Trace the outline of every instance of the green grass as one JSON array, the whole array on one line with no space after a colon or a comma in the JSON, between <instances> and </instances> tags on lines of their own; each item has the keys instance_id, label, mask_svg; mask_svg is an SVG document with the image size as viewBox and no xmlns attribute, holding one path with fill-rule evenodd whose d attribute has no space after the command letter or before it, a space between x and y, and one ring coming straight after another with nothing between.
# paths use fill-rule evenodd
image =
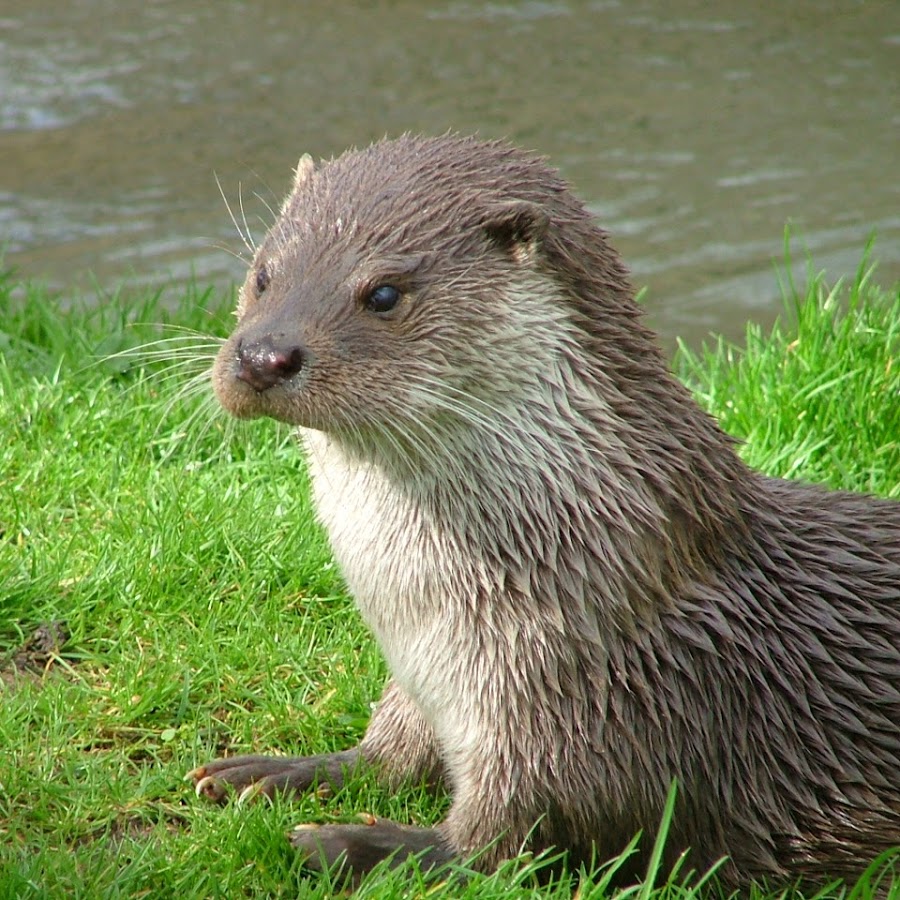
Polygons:
<instances>
[{"instance_id":1,"label":"green grass","mask_svg":"<svg viewBox=\"0 0 900 900\"><path fill-rule=\"evenodd\" d=\"M793 284L786 287L788 317L765 335L757 325L747 325L744 345L739 348L720 340L699 355L680 347L680 371L701 402L716 414L724 430L746 441L740 452L750 464L772 474L822 483L832 487L900 497L900 300L896 286L891 293L872 283L872 272L864 259L852 283L829 288L822 275L812 276L802 298Z\"/></svg>"},{"instance_id":2,"label":"green grass","mask_svg":"<svg viewBox=\"0 0 900 900\"><path fill-rule=\"evenodd\" d=\"M440 819L448 802L412 787L392 796L364 776L333 797L215 809L195 799L181 775L224 749L320 752L358 741L385 678L384 664L346 596L309 506L303 464L290 431L267 421L236 425L219 412L199 377L214 347L208 338L228 331L230 299L191 291L170 313L155 295L136 305L111 295L97 309L60 311L58 299L9 277L0 283L0 898L13 897L331 896L328 880L304 877L283 836L295 821L345 819L363 810L425 825ZM789 297L788 321L766 337L750 327L746 352L720 343L701 355L682 354L679 370L730 431L746 440L740 452L767 471L900 497L900 296L877 288L863 270L852 286L829 293L818 279L804 302ZM361 896L565 897L597 898L608 895L605 870L536 888L532 868L520 862L464 883L425 885L413 866L367 880ZM12 677L9 664L41 623L63 620L70 637L60 653L31 654L36 670ZM656 892L637 886L634 897L692 897L698 883L679 874ZM155 340L159 359L129 350ZM874 885L874 875L859 886L861 898Z\"/></svg>"}]
</instances>

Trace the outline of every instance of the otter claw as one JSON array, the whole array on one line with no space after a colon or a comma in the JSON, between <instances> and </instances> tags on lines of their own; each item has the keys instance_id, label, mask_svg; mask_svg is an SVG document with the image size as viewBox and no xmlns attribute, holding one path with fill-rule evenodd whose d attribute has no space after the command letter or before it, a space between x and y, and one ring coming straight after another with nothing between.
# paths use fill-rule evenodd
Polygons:
<instances>
[{"instance_id":1,"label":"otter claw","mask_svg":"<svg viewBox=\"0 0 900 900\"><path fill-rule=\"evenodd\" d=\"M225 794L221 783L215 776L207 775L200 778L195 785L195 793L197 797L204 797L214 800L219 800Z\"/></svg>"},{"instance_id":2,"label":"otter claw","mask_svg":"<svg viewBox=\"0 0 900 900\"><path fill-rule=\"evenodd\" d=\"M254 800L260 794L267 799L271 799L268 794L264 791L265 781L259 781L253 783L242 789L238 795L236 803L239 807Z\"/></svg>"},{"instance_id":3,"label":"otter claw","mask_svg":"<svg viewBox=\"0 0 900 900\"><path fill-rule=\"evenodd\" d=\"M205 766L201 765L189 771L182 777L185 782L192 782L196 783L205 777Z\"/></svg>"}]
</instances>

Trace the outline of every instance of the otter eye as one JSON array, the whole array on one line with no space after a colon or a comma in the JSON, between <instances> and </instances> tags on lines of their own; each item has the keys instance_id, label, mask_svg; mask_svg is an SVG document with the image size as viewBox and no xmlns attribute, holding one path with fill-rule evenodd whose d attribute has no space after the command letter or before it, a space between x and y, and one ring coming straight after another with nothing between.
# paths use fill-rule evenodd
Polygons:
<instances>
[{"instance_id":1,"label":"otter eye","mask_svg":"<svg viewBox=\"0 0 900 900\"><path fill-rule=\"evenodd\" d=\"M267 268L263 265L258 269L256 276L256 286L257 294L262 294L268 286L270 282L270 276Z\"/></svg>"},{"instance_id":2,"label":"otter eye","mask_svg":"<svg viewBox=\"0 0 900 900\"><path fill-rule=\"evenodd\" d=\"M368 310L377 313L383 313L388 312L394 308L400 300L401 294L397 288L391 285L380 285L372 290L367 296L365 300L365 305Z\"/></svg>"}]
</instances>

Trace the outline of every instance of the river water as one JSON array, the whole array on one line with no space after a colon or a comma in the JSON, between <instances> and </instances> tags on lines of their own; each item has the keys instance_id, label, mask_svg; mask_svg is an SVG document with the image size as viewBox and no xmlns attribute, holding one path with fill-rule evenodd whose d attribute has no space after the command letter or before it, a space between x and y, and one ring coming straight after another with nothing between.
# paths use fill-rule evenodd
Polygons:
<instances>
[{"instance_id":1,"label":"river water","mask_svg":"<svg viewBox=\"0 0 900 900\"><path fill-rule=\"evenodd\" d=\"M711 330L738 338L748 318L769 322L780 308L775 267L789 222L801 270L806 253L833 278L853 272L873 231L881 281L900 280L900 2L635 0L476 3L457 0L323 2L144 0L0 0L0 246L19 275L48 282L70 296L109 292L120 285L176 285L191 276L223 286L242 276L241 244L216 183L260 236L301 152L325 158L387 134L454 130L504 138L549 155L608 230L645 293L650 317L669 342L677 333L695 344Z\"/></svg>"}]
</instances>

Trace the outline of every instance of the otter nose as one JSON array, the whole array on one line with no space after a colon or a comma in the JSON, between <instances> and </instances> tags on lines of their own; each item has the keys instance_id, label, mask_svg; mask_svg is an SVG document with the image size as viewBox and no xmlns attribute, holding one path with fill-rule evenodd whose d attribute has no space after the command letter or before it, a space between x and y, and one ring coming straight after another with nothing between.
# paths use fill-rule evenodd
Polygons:
<instances>
[{"instance_id":1,"label":"otter nose","mask_svg":"<svg viewBox=\"0 0 900 900\"><path fill-rule=\"evenodd\" d=\"M250 385L253 389L260 393L283 382L303 369L307 353L300 345L277 341L270 333L257 340L251 341L239 340L237 347L238 368L235 376Z\"/></svg>"}]
</instances>

